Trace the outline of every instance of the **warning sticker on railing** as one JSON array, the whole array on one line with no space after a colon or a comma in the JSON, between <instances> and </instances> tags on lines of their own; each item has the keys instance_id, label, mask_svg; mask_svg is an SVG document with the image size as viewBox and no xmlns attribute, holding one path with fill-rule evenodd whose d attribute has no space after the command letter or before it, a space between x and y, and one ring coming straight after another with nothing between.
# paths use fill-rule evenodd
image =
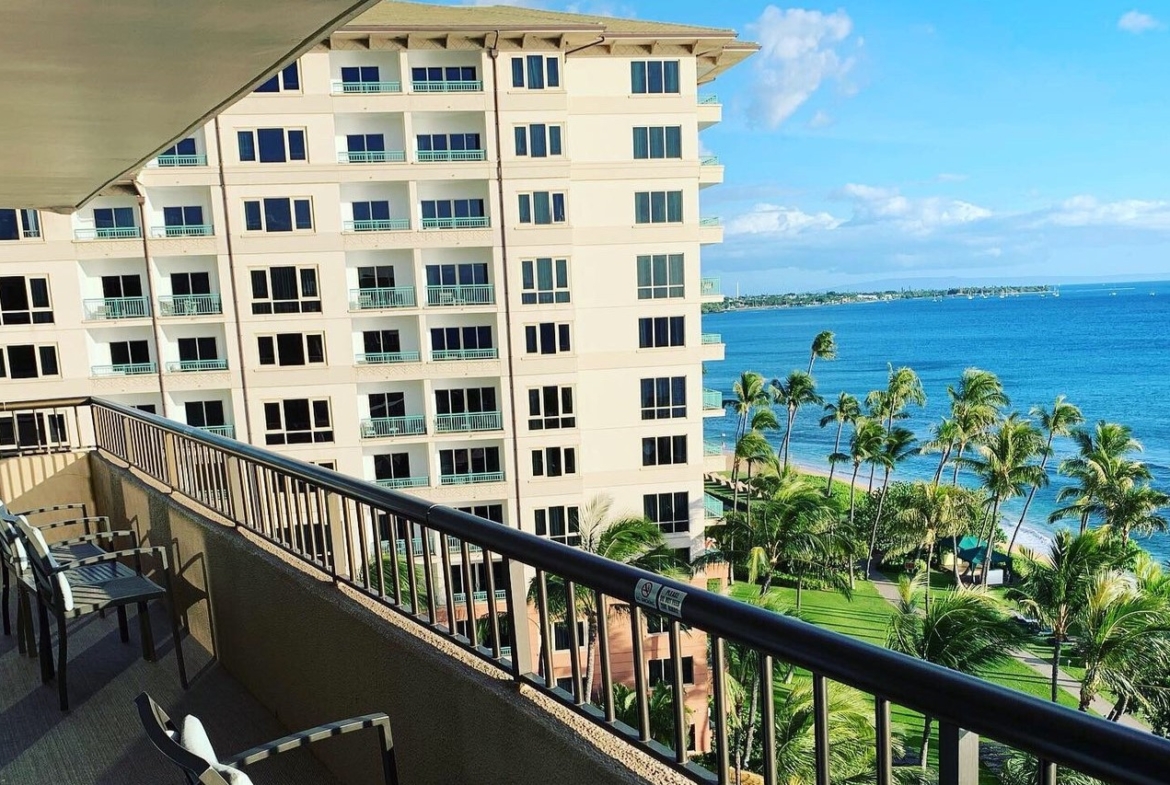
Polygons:
<instances>
[{"instance_id":1,"label":"warning sticker on railing","mask_svg":"<svg viewBox=\"0 0 1170 785\"><path fill-rule=\"evenodd\" d=\"M661 613L680 618L682 605L687 595L687 592L665 586L653 581L642 579L637 582L635 589L635 597L638 603L653 609Z\"/></svg>"}]
</instances>

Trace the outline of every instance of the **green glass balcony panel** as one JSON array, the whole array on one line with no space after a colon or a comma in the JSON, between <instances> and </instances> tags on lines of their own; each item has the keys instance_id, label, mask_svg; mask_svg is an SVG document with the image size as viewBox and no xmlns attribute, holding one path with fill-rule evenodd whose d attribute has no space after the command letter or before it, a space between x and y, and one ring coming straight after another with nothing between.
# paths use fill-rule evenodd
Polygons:
<instances>
[{"instance_id":1,"label":"green glass balcony panel","mask_svg":"<svg viewBox=\"0 0 1170 785\"><path fill-rule=\"evenodd\" d=\"M85 320L110 320L140 318L145 318L151 316L150 301L144 297L122 297L120 298L99 298L87 299L83 301L83 307Z\"/></svg>"},{"instance_id":2,"label":"green glass balcony panel","mask_svg":"<svg viewBox=\"0 0 1170 785\"><path fill-rule=\"evenodd\" d=\"M188 372L219 371L227 370L227 359L200 359L198 360L181 360L166 363L165 368L167 373Z\"/></svg>"},{"instance_id":3,"label":"green glass balcony panel","mask_svg":"<svg viewBox=\"0 0 1170 785\"><path fill-rule=\"evenodd\" d=\"M343 232L374 232L401 231L410 229L410 219L406 218L380 219L343 221Z\"/></svg>"},{"instance_id":4,"label":"green glass balcony panel","mask_svg":"<svg viewBox=\"0 0 1170 785\"><path fill-rule=\"evenodd\" d=\"M159 296L159 316L164 317L212 315L222 314L221 294L217 293L164 296Z\"/></svg>"},{"instance_id":5,"label":"green glass balcony panel","mask_svg":"<svg viewBox=\"0 0 1170 785\"><path fill-rule=\"evenodd\" d=\"M704 509L705 517L709 519L715 519L722 518L724 514L724 506L721 500L709 494L704 494Z\"/></svg>"},{"instance_id":6,"label":"green glass balcony panel","mask_svg":"<svg viewBox=\"0 0 1170 785\"><path fill-rule=\"evenodd\" d=\"M458 162L481 161L486 160L486 150L445 150L417 151L417 159L419 163L432 162Z\"/></svg>"},{"instance_id":7,"label":"green glass balcony panel","mask_svg":"<svg viewBox=\"0 0 1170 785\"><path fill-rule=\"evenodd\" d=\"M489 305L494 304L494 286L490 284L427 286L427 305L432 306L448 306Z\"/></svg>"},{"instance_id":8,"label":"green glass balcony panel","mask_svg":"<svg viewBox=\"0 0 1170 785\"><path fill-rule=\"evenodd\" d=\"M432 361L452 361L471 360L494 359L498 359L498 350L494 347L490 348L459 349L447 350L436 350L432 351L431 356Z\"/></svg>"},{"instance_id":9,"label":"green glass balcony panel","mask_svg":"<svg viewBox=\"0 0 1170 785\"><path fill-rule=\"evenodd\" d=\"M426 421L424 415L406 415L408 416L369 418L360 421L360 434L362 439L367 439L409 435L421 435L426 433Z\"/></svg>"},{"instance_id":10,"label":"green glass balcony panel","mask_svg":"<svg viewBox=\"0 0 1170 785\"><path fill-rule=\"evenodd\" d=\"M700 292L701 296L711 296L721 294L721 279L716 277L703 277L700 283Z\"/></svg>"},{"instance_id":11,"label":"green glass balcony panel","mask_svg":"<svg viewBox=\"0 0 1170 785\"><path fill-rule=\"evenodd\" d=\"M408 351L406 352L382 353L361 353L354 356L358 365L378 365L408 363L420 362L420 353L416 351Z\"/></svg>"},{"instance_id":12,"label":"green glass balcony panel","mask_svg":"<svg viewBox=\"0 0 1170 785\"><path fill-rule=\"evenodd\" d=\"M488 598L488 591L473 591L472 596L473 602L487 602ZM466 592L454 592L452 596L453 602L457 603L466 603L467 597ZM496 590L494 594L497 601L506 600L506 590Z\"/></svg>"},{"instance_id":13,"label":"green glass balcony panel","mask_svg":"<svg viewBox=\"0 0 1170 785\"><path fill-rule=\"evenodd\" d=\"M156 158L156 166L165 168L172 167L186 167L207 166L207 156L204 154L192 154L190 155L161 155Z\"/></svg>"},{"instance_id":14,"label":"green glass balcony panel","mask_svg":"<svg viewBox=\"0 0 1170 785\"><path fill-rule=\"evenodd\" d=\"M350 290L350 311L371 310L408 307L416 307L416 300L414 287L392 287L357 289Z\"/></svg>"},{"instance_id":15,"label":"green glass balcony panel","mask_svg":"<svg viewBox=\"0 0 1170 785\"><path fill-rule=\"evenodd\" d=\"M445 93L468 92L482 92L484 87L481 79L471 81L412 81L412 90L417 93Z\"/></svg>"},{"instance_id":16,"label":"green glass balcony panel","mask_svg":"<svg viewBox=\"0 0 1170 785\"><path fill-rule=\"evenodd\" d=\"M713 94L707 94L699 97L698 104L718 104L719 102L717 95Z\"/></svg>"},{"instance_id":17,"label":"green glass balcony panel","mask_svg":"<svg viewBox=\"0 0 1170 785\"><path fill-rule=\"evenodd\" d=\"M402 93L402 85L400 81L352 82L337 80L332 80L331 87L333 94L363 94Z\"/></svg>"},{"instance_id":18,"label":"green glass balcony panel","mask_svg":"<svg viewBox=\"0 0 1170 785\"><path fill-rule=\"evenodd\" d=\"M717 390L703 389L703 408L707 410L723 409L723 396L721 392Z\"/></svg>"},{"instance_id":19,"label":"green glass balcony panel","mask_svg":"<svg viewBox=\"0 0 1170 785\"><path fill-rule=\"evenodd\" d=\"M100 240L123 239L133 239L141 237L141 228L136 226L124 227L80 228L74 231L75 240Z\"/></svg>"},{"instance_id":20,"label":"green glass balcony panel","mask_svg":"<svg viewBox=\"0 0 1170 785\"><path fill-rule=\"evenodd\" d=\"M719 456L723 455L723 448L722 444L718 442L708 441L703 441L704 455L707 456Z\"/></svg>"},{"instance_id":21,"label":"green glass balcony panel","mask_svg":"<svg viewBox=\"0 0 1170 785\"><path fill-rule=\"evenodd\" d=\"M205 237L214 235L213 225L208 224L176 225L151 226L151 237L156 239L190 237Z\"/></svg>"},{"instance_id":22,"label":"green glass balcony panel","mask_svg":"<svg viewBox=\"0 0 1170 785\"><path fill-rule=\"evenodd\" d=\"M720 165L720 162L717 156L711 155L706 156L702 156L700 159L700 164L703 166L713 166Z\"/></svg>"},{"instance_id":23,"label":"green glass balcony panel","mask_svg":"<svg viewBox=\"0 0 1170 785\"><path fill-rule=\"evenodd\" d=\"M200 426L199 429L209 433L230 438L235 438L235 431L233 425L221 425L217 426Z\"/></svg>"},{"instance_id":24,"label":"green glass balcony panel","mask_svg":"<svg viewBox=\"0 0 1170 785\"><path fill-rule=\"evenodd\" d=\"M393 489L401 489L408 488L425 487L429 486L429 477L425 475L421 476L377 479L376 484L384 488ZM421 551L421 542L418 548Z\"/></svg>"},{"instance_id":25,"label":"green glass balcony panel","mask_svg":"<svg viewBox=\"0 0 1170 785\"><path fill-rule=\"evenodd\" d=\"M470 216L468 217L422 218L422 229L459 229L486 228L490 226L488 216Z\"/></svg>"},{"instance_id":26,"label":"green glass balcony panel","mask_svg":"<svg viewBox=\"0 0 1170 785\"><path fill-rule=\"evenodd\" d=\"M463 485L502 482L504 481L504 471L498 471L496 472L486 472L459 474L441 475L440 480L440 484L445 486L452 485Z\"/></svg>"},{"instance_id":27,"label":"green glass balcony panel","mask_svg":"<svg viewBox=\"0 0 1170 785\"><path fill-rule=\"evenodd\" d=\"M491 412L470 412L450 414L440 414L436 416L436 433L445 433L502 430L503 426L502 412L497 411Z\"/></svg>"},{"instance_id":28,"label":"green glass balcony panel","mask_svg":"<svg viewBox=\"0 0 1170 785\"><path fill-rule=\"evenodd\" d=\"M705 345L719 344L723 343L721 334L715 333L701 333L701 343Z\"/></svg>"},{"instance_id":29,"label":"green glass balcony panel","mask_svg":"<svg viewBox=\"0 0 1170 785\"><path fill-rule=\"evenodd\" d=\"M405 151L398 151L389 150L385 151L343 151L338 154L338 163L398 163L407 161Z\"/></svg>"},{"instance_id":30,"label":"green glass balcony panel","mask_svg":"<svg viewBox=\"0 0 1170 785\"><path fill-rule=\"evenodd\" d=\"M705 217L700 219L700 226L721 226L721 217Z\"/></svg>"},{"instance_id":31,"label":"green glass balcony panel","mask_svg":"<svg viewBox=\"0 0 1170 785\"><path fill-rule=\"evenodd\" d=\"M157 372L157 365L153 362L137 363L92 366L91 371L92 375L96 377L109 376L126 376L152 374Z\"/></svg>"}]
</instances>

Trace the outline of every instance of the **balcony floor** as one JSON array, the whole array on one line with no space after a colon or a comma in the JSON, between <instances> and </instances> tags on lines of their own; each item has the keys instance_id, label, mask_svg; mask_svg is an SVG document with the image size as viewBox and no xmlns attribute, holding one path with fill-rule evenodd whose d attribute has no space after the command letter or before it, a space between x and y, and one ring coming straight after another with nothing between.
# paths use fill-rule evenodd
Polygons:
<instances>
[{"instance_id":1,"label":"balcony floor","mask_svg":"<svg viewBox=\"0 0 1170 785\"><path fill-rule=\"evenodd\" d=\"M143 661L137 623L130 611L130 643L119 642L116 615L84 617L71 623L69 680L72 711L63 714L59 709L56 681L41 685L38 661L19 655L15 637L0 637L0 785L51 781L65 785L152 785L182 781L182 774L145 740L132 700L142 690L149 692L174 719L189 713L201 718L218 753L225 757L288 732L189 636L183 643L192 686L184 693L179 683L168 623L160 603L152 603L152 623L160 660L154 663ZM260 782L286 785L321 783L339 785L339 781L308 753L301 749L256 765L249 773Z\"/></svg>"}]
</instances>

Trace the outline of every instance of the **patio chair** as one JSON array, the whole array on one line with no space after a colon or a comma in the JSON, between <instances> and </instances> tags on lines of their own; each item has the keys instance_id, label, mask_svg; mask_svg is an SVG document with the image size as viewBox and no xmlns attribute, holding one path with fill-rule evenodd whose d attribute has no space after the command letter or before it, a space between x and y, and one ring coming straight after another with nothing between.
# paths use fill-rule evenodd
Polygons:
<instances>
[{"instance_id":1,"label":"patio chair","mask_svg":"<svg viewBox=\"0 0 1170 785\"><path fill-rule=\"evenodd\" d=\"M125 620L125 606L136 604L141 633L144 658L154 662L155 652L147 603L156 599L165 601L170 618L180 681L185 690L188 685L166 549L161 547L139 548L108 552L62 564L55 557L40 531L22 517L16 519L16 526L28 556L37 602L42 683L47 683L56 675L62 712L69 709L67 682L68 636L67 620L110 609L118 610L122 642L129 640ZM164 588L142 575L142 559L145 555L158 560ZM49 624L50 614L55 618L58 640L58 653L55 671L51 651L52 635ZM133 570L119 560L133 557L136 566Z\"/></svg>"},{"instance_id":2,"label":"patio chair","mask_svg":"<svg viewBox=\"0 0 1170 785\"><path fill-rule=\"evenodd\" d=\"M329 738L369 728L377 730L385 785L398 785L395 756L389 720L386 714L370 714L326 724L283 737L222 760L218 758L199 719L191 715L183 718L177 726L147 693L142 693L135 700L144 730L149 740L165 757L182 770L189 785L252 785L252 779L240 769L278 754Z\"/></svg>"}]
</instances>

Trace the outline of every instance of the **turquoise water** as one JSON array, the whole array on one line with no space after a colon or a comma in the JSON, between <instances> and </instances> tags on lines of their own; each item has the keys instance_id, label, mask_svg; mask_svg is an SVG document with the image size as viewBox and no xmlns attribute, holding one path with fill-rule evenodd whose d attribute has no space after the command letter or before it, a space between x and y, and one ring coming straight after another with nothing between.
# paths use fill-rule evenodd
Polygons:
<instances>
[{"instance_id":1,"label":"turquoise water","mask_svg":"<svg viewBox=\"0 0 1170 785\"><path fill-rule=\"evenodd\" d=\"M1049 405L1061 392L1081 408L1088 422L1104 419L1128 424L1145 447L1144 457L1159 487L1170 491L1170 282L1060 287L1059 297L1030 294L1003 298L912 300L787 309L728 312L703 316L703 332L720 332L726 345L726 361L707 364L703 386L729 393L741 370L756 370L770 379L786 375L793 368L807 369L809 344L817 332L828 329L837 334L838 360L817 362L813 373L826 400L845 390L863 399L869 390L886 386L887 363L912 367L921 377L928 399L925 408L912 407L906 425L926 440L930 423L938 421L948 410L947 386L956 383L964 367L978 367L998 373L1015 410L1026 413L1033 404ZM811 466L825 467L835 433L833 426L819 429L820 410L804 409L799 413L792 437L792 459ZM1038 493L1024 527L1029 544L1039 544L1055 527L1046 522L1064 479L1052 472L1052 484ZM930 479L937 464L937 454L914 457L901 466L896 479ZM705 438L731 445L734 417L708 418ZM1144 544L1160 559L1170 558L1170 535L1156 535ZM1058 440L1052 466L1072 450L1070 442Z\"/></svg>"}]
</instances>

